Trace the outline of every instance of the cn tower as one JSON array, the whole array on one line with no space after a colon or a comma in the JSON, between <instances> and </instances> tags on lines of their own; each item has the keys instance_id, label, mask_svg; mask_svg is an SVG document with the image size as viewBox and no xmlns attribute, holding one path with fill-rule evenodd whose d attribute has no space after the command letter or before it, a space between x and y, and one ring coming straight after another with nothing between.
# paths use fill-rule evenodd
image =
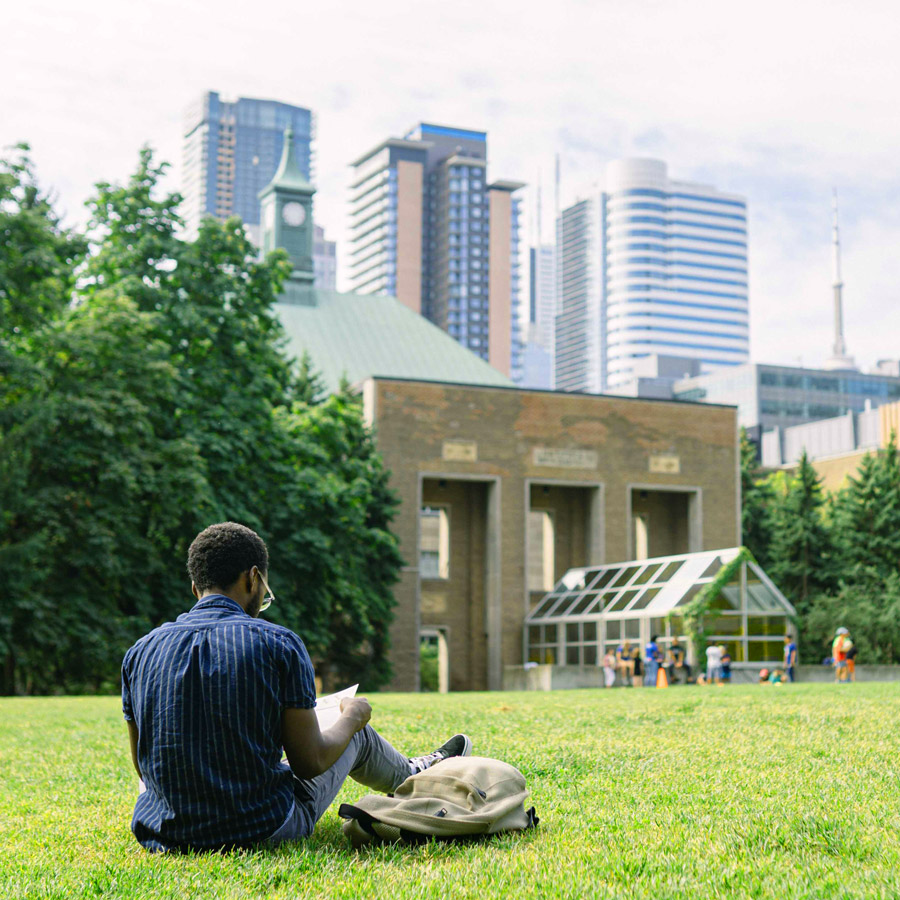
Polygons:
<instances>
[{"instance_id":1,"label":"cn tower","mask_svg":"<svg viewBox=\"0 0 900 900\"><path fill-rule=\"evenodd\" d=\"M841 275L837 192L835 188L833 198L833 271L834 279L833 286L834 322L835 336L832 351L832 355L824 364L824 369L836 371L858 371L853 358L847 354L843 329L843 312L842 293L843 285Z\"/></svg>"}]
</instances>

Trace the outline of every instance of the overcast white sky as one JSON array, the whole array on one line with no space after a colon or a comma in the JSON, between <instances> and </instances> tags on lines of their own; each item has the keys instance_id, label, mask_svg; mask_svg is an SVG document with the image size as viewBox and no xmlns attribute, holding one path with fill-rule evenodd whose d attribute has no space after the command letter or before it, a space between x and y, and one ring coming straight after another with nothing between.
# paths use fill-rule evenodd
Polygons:
<instances>
[{"instance_id":1,"label":"overcast white sky","mask_svg":"<svg viewBox=\"0 0 900 900\"><path fill-rule=\"evenodd\" d=\"M832 185L840 191L848 349L865 366L900 353L900 11L893 0L758 0L738 3L731 0L455 0L449 3L426 0L199 2L195 0L29 0L4 9L0 58L0 145L30 141L43 183L54 187L71 220L77 220L94 181L126 178L144 141L173 163L172 188L178 188L183 107L203 90L276 99L310 107L317 114L317 218L339 242L346 231L348 162L378 142L423 120L489 131L490 176L533 182L542 172L549 228L553 154L561 153L563 203L600 178L607 160L632 154L664 158L673 177L704 181L748 197L752 355L756 361L820 364L831 350L830 206Z\"/></svg>"}]
</instances>

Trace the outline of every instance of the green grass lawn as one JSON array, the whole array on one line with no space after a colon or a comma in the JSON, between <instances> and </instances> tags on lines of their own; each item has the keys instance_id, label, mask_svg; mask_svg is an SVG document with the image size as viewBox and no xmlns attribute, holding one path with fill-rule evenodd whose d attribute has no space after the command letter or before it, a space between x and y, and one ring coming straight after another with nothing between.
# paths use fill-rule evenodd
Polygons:
<instances>
[{"instance_id":1,"label":"green grass lawn","mask_svg":"<svg viewBox=\"0 0 900 900\"><path fill-rule=\"evenodd\" d=\"M88 897L169 898L332 897L449 898L561 897L670 898L746 897L763 898L900 897L900 686L862 684L844 687L828 685L560 692L549 694L374 695L373 724L399 747L414 754L428 751L459 729L472 735L476 754L504 758L524 771L542 822L536 831L475 844L349 850L333 807L310 840L276 850L191 856L147 855L128 830L137 783L128 757L125 727L115 698L0 699L0 896L5 900ZM349 802L364 791L349 781L339 799Z\"/></svg>"}]
</instances>

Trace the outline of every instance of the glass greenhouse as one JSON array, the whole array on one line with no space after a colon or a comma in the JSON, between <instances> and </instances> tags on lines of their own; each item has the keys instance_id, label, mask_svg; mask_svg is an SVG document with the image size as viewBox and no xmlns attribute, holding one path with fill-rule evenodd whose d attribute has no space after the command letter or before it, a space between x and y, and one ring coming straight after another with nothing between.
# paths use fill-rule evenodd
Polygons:
<instances>
[{"instance_id":1,"label":"glass greenhouse","mask_svg":"<svg viewBox=\"0 0 900 900\"><path fill-rule=\"evenodd\" d=\"M656 634L664 654L674 636L688 644L683 617L678 613L706 587L713 592L703 626L708 636L727 647L735 666L779 663L783 656L783 638L796 611L744 547L740 547L569 570L549 593L542 598L527 617L524 630L525 659L534 663L580 666L601 665L604 653L627 641L642 647ZM704 648L689 647L689 660L705 663Z\"/></svg>"}]
</instances>

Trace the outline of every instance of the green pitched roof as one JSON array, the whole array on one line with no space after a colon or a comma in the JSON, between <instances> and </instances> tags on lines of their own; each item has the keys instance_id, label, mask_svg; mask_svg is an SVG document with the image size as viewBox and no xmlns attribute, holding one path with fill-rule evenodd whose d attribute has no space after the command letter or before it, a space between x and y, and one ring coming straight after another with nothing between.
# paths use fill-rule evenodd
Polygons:
<instances>
[{"instance_id":1,"label":"green pitched roof","mask_svg":"<svg viewBox=\"0 0 900 900\"><path fill-rule=\"evenodd\" d=\"M353 384L375 376L494 386L513 386L511 380L465 348L439 328L392 297L344 294L289 283L275 308L288 336L288 353L299 359L306 351L331 392L337 389L343 375Z\"/></svg>"}]
</instances>

